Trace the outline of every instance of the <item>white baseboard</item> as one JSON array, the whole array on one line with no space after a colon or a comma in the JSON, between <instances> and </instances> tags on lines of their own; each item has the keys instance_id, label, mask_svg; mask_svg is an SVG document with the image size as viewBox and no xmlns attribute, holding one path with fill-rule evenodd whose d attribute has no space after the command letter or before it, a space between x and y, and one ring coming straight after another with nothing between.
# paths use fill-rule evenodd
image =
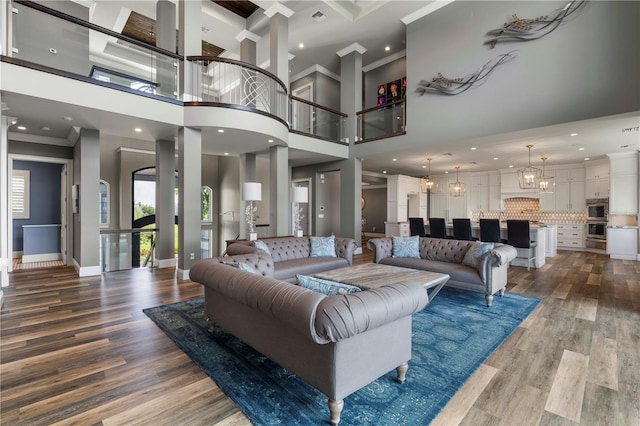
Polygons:
<instances>
[{"instance_id":1,"label":"white baseboard","mask_svg":"<svg viewBox=\"0 0 640 426\"><path fill-rule=\"evenodd\" d=\"M15 259L21 258L23 256L23 252L21 251L14 251L12 254L12 258Z\"/></svg>"},{"instance_id":2,"label":"white baseboard","mask_svg":"<svg viewBox=\"0 0 640 426\"><path fill-rule=\"evenodd\" d=\"M99 265L93 266L79 267L81 266L77 263L76 259L73 259L73 265L79 277L98 276L102 275L101 274L101 266Z\"/></svg>"},{"instance_id":3,"label":"white baseboard","mask_svg":"<svg viewBox=\"0 0 640 426\"><path fill-rule=\"evenodd\" d=\"M158 259L157 262L158 268L172 268L176 267L177 263L175 258L172 258L168 259Z\"/></svg>"},{"instance_id":4,"label":"white baseboard","mask_svg":"<svg viewBox=\"0 0 640 426\"><path fill-rule=\"evenodd\" d=\"M24 255L22 257L22 263L38 262L55 261L62 259L62 253L42 253L44 254Z\"/></svg>"},{"instance_id":5,"label":"white baseboard","mask_svg":"<svg viewBox=\"0 0 640 426\"><path fill-rule=\"evenodd\" d=\"M183 270L179 268L177 270L177 278L181 280L189 280L189 270Z\"/></svg>"}]
</instances>

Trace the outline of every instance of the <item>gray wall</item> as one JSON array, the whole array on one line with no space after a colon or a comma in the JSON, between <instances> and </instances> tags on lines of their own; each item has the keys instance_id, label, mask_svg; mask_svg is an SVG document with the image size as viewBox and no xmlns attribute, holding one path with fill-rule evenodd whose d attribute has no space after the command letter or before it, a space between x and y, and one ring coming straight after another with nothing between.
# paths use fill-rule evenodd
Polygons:
<instances>
[{"instance_id":1,"label":"gray wall","mask_svg":"<svg viewBox=\"0 0 640 426\"><path fill-rule=\"evenodd\" d=\"M311 178L312 192L312 203L314 211L312 213L312 235L325 236L333 233L338 236L342 236L340 232L340 171L336 169L336 162L331 162L311 166L292 168L292 179L302 179ZM323 214L325 218L318 218L318 214ZM320 177L322 173L324 176L324 183ZM324 206L324 210L319 209Z\"/></svg>"},{"instance_id":2,"label":"gray wall","mask_svg":"<svg viewBox=\"0 0 640 426\"><path fill-rule=\"evenodd\" d=\"M640 50L637 45L640 38L640 2L589 1L585 7L549 35L534 41L515 43L498 43L493 50L484 44L487 31L501 27L515 12L520 17L531 18L547 14L566 5L566 1L541 2L535 1L505 1L485 2L457 1L407 26L408 130L413 137L408 142L416 146L424 146L424 141L417 136L428 134L430 140L441 142L453 141L633 111L640 109ZM518 50L516 58L498 67L483 84L457 96L419 95L413 92L421 79L429 80L439 72L448 77L465 77L495 56L513 50Z\"/></svg>"},{"instance_id":3,"label":"gray wall","mask_svg":"<svg viewBox=\"0 0 640 426\"><path fill-rule=\"evenodd\" d=\"M387 208L387 188L376 188L368 189L363 186L362 195L365 199L365 207L362 212L363 216L367 219L364 232L372 232L384 234Z\"/></svg>"},{"instance_id":4,"label":"gray wall","mask_svg":"<svg viewBox=\"0 0 640 426\"><path fill-rule=\"evenodd\" d=\"M36 156L57 158L66 159L73 159L73 147L67 147L63 146L13 141L9 141L8 146L8 153L10 154L31 155Z\"/></svg>"},{"instance_id":5,"label":"gray wall","mask_svg":"<svg viewBox=\"0 0 640 426\"><path fill-rule=\"evenodd\" d=\"M407 73L407 64L406 57L403 57L365 73L363 83L365 109L376 106L377 102L377 89L380 84L385 84L405 77Z\"/></svg>"}]
</instances>

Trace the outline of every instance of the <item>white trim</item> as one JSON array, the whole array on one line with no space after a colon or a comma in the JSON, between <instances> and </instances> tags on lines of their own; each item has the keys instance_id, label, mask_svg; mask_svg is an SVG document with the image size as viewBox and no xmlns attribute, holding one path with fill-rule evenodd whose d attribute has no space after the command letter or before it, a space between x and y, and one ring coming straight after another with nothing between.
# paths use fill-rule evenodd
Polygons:
<instances>
[{"instance_id":1,"label":"white trim","mask_svg":"<svg viewBox=\"0 0 640 426\"><path fill-rule=\"evenodd\" d=\"M341 77L337 74L318 64L315 64L300 72L290 78L290 81L294 82L314 72L317 72L325 75L339 82L341 81Z\"/></svg>"},{"instance_id":2,"label":"white trim","mask_svg":"<svg viewBox=\"0 0 640 426\"><path fill-rule=\"evenodd\" d=\"M101 269L100 265L83 267L80 267L75 258L73 260L73 265L79 277L98 276L102 275L101 274Z\"/></svg>"},{"instance_id":3,"label":"white trim","mask_svg":"<svg viewBox=\"0 0 640 426\"><path fill-rule=\"evenodd\" d=\"M266 70L267 69L270 67L270 58L267 59L267 60L257 66L259 67ZM288 53L288 60L290 61L294 59L296 55L289 52Z\"/></svg>"},{"instance_id":4,"label":"white trim","mask_svg":"<svg viewBox=\"0 0 640 426\"><path fill-rule=\"evenodd\" d=\"M12 259L17 259L22 258L23 254L23 251L13 251L12 255Z\"/></svg>"},{"instance_id":5,"label":"white trim","mask_svg":"<svg viewBox=\"0 0 640 426\"><path fill-rule=\"evenodd\" d=\"M264 11L264 13L267 17L271 18L272 17L277 13L279 13L286 17L286 18L290 18L295 12L292 10L288 8L281 3L279 2L275 2L274 4Z\"/></svg>"},{"instance_id":6,"label":"white trim","mask_svg":"<svg viewBox=\"0 0 640 426\"><path fill-rule=\"evenodd\" d=\"M423 17L428 15L453 2L455 0L437 0L430 3L426 6L400 19L406 25L407 25L420 19Z\"/></svg>"},{"instance_id":7,"label":"white trim","mask_svg":"<svg viewBox=\"0 0 640 426\"><path fill-rule=\"evenodd\" d=\"M177 264L175 257L170 259L159 259L157 260L158 266L158 268L175 268Z\"/></svg>"},{"instance_id":8,"label":"white trim","mask_svg":"<svg viewBox=\"0 0 640 426\"><path fill-rule=\"evenodd\" d=\"M181 280L190 280L189 275L189 269L185 270L178 268L177 269L177 278Z\"/></svg>"},{"instance_id":9,"label":"white trim","mask_svg":"<svg viewBox=\"0 0 640 426\"><path fill-rule=\"evenodd\" d=\"M258 42L262 37L245 29L244 29L235 37L236 41L241 42L247 39L254 42Z\"/></svg>"},{"instance_id":10,"label":"white trim","mask_svg":"<svg viewBox=\"0 0 640 426\"><path fill-rule=\"evenodd\" d=\"M44 253L44 254L22 255L22 263L38 262L55 261L62 259L62 253Z\"/></svg>"},{"instance_id":11,"label":"white trim","mask_svg":"<svg viewBox=\"0 0 640 426\"><path fill-rule=\"evenodd\" d=\"M343 57L355 51L361 54L362 54L366 53L367 49L363 47L363 46L356 42L348 46L336 52L336 53L339 57Z\"/></svg>"},{"instance_id":12,"label":"white trim","mask_svg":"<svg viewBox=\"0 0 640 426\"><path fill-rule=\"evenodd\" d=\"M146 150L134 148L122 147L118 147L115 152L126 152L137 153L155 155L155 151Z\"/></svg>"},{"instance_id":13,"label":"white trim","mask_svg":"<svg viewBox=\"0 0 640 426\"><path fill-rule=\"evenodd\" d=\"M385 65L401 58L406 57L406 49L404 49L372 63L368 65L362 67L363 72L368 72L381 66Z\"/></svg>"},{"instance_id":14,"label":"white trim","mask_svg":"<svg viewBox=\"0 0 640 426\"><path fill-rule=\"evenodd\" d=\"M13 132L8 132L8 136L10 140L14 141L34 143L63 146L69 147L74 145L67 139L59 138L29 134Z\"/></svg>"}]
</instances>

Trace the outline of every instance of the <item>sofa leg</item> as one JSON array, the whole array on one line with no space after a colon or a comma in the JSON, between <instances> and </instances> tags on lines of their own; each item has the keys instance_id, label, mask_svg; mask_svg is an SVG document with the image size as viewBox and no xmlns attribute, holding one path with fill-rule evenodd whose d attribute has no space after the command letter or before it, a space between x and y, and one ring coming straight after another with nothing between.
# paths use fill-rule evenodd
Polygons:
<instances>
[{"instance_id":1,"label":"sofa leg","mask_svg":"<svg viewBox=\"0 0 640 426\"><path fill-rule=\"evenodd\" d=\"M340 419L340 415L342 410L344 406L344 400L335 401L329 398L328 405L331 417L329 422L333 425L338 425Z\"/></svg>"},{"instance_id":2,"label":"sofa leg","mask_svg":"<svg viewBox=\"0 0 640 426\"><path fill-rule=\"evenodd\" d=\"M504 287L500 289L499 292L499 296L502 297L503 297L505 292L505 288Z\"/></svg>"},{"instance_id":3,"label":"sofa leg","mask_svg":"<svg viewBox=\"0 0 640 426\"><path fill-rule=\"evenodd\" d=\"M492 303L494 298L492 294L487 294L485 295L486 303L487 307L491 307Z\"/></svg>"},{"instance_id":4,"label":"sofa leg","mask_svg":"<svg viewBox=\"0 0 640 426\"><path fill-rule=\"evenodd\" d=\"M405 379L406 379L406 375L408 368L408 363L405 362L396 368L397 375L397 379L399 383L404 383Z\"/></svg>"},{"instance_id":5,"label":"sofa leg","mask_svg":"<svg viewBox=\"0 0 640 426\"><path fill-rule=\"evenodd\" d=\"M213 333L215 325L215 323L212 319L208 318L206 318L207 327L207 331L210 333Z\"/></svg>"}]
</instances>

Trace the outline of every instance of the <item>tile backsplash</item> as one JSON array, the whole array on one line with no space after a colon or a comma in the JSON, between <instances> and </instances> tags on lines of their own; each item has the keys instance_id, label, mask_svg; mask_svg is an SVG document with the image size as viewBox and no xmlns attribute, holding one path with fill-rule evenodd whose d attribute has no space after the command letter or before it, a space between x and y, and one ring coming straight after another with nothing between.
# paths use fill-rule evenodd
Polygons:
<instances>
[{"instance_id":1,"label":"tile backsplash","mask_svg":"<svg viewBox=\"0 0 640 426\"><path fill-rule=\"evenodd\" d=\"M586 212L582 210L578 211L540 211L539 199L521 197L523 198L510 198L504 200L504 211L472 211L472 218L473 222L479 220L481 216L485 218L514 219L520 219L538 221L550 224L577 223L584 223L587 221Z\"/></svg>"}]
</instances>

